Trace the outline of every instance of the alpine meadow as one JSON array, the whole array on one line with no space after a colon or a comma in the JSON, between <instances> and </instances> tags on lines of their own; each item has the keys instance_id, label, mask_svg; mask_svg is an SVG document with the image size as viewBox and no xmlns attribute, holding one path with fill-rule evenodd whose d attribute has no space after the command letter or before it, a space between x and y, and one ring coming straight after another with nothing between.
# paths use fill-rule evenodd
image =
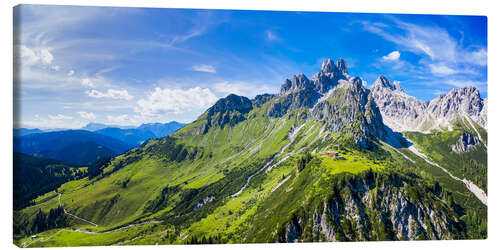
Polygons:
<instances>
[{"instance_id":1,"label":"alpine meadow","mask_svg":"<svg viewBox=\"0 0 500 250\"><path fill-rule=\"evenodd\" d=\"M220 10L158 9L32 5L21 5L14 8L15 53L14 186L13 243L20 247L258 243L486 239L488 235L487 131L486 36L486 17Z\"/></svg>"}]
</instances>

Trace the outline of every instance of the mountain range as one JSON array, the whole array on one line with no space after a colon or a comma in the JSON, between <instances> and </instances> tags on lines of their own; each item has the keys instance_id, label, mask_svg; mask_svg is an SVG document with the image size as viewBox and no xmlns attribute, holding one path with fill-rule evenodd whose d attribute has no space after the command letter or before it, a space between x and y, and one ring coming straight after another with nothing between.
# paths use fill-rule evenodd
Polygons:
<instances>
[{"instance_id":1,"label":"mountain range","mask_svg":"<svg viewBox=\"0 0 500 250\"><path fill-rule=\"evenodd\" d=\"M441 95L430 101L421 101L405 93L403 89L389 80L385 76L380 76L370 88L373 97L381 111L385 123L395 131L412 131L429 132L433 130L453 130L452 126L457 120L464 119L470 119L484 128L487 128L487 98L483 100L480 96L479 91L476 87L469 87L458 89L452 89L449 93Z\"/></svg>"},{"instance_id":2,"label":"mountain range","mask_svg":"<svg viewBox=\"0 0 500 250\"><path fill-rule=\"evenodd\" d=\"M22 246L60 246L148 244L253 243L389 240L456 239L483 239L487 237L487 100L483 100L474 87L453 90L429 102L422 102L404 93L401 87L381 75L369 90L364 87L362 78L350 76L346 61L324 60L319 72L309 78L302 73L284 81L278 94L260 94L253 99L232 94L220 99L195 120L166 137L152 139L98 166L98 174L65 183L55 192L49 192L32 200L32 205L17 211L14 220L15 244ZM62 206L65 213L56 218L65 222L41 229L35 219ZM34 240L28 236L35 233L50 240Z\"/></svg>"},{"instance_id":3,"label":"mountain range","mask_svg":"<svg viewBox=\"0 0 500 250\"><path fill-rule=\"evenodd\" d=\"M33 156L54 159L74 165L87 165L92 163L101 158L105 158L115 156L121 154L130 149L137 146L151 138L160 138L168 135L185 125L177 122L170 122L165 124L157 123L144 124L133 128L117 127L110 125L90 123L78 130L63 130L48 132L38 129L30 129L22 128L14 129L14 152L19 152Z\"/></svg>"}]
</instances>

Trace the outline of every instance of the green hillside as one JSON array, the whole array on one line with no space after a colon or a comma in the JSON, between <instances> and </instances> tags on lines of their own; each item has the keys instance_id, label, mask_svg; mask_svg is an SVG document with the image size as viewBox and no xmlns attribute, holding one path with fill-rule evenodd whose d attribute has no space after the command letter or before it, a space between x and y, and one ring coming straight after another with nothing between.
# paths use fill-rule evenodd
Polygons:
<instances>
[{"instance_id":1,"label":"green hillside","mask_svg":"<svg viewBox=\"0 0 500 250\"><path fill-rule=\"evenodd\" d=\"M167 137L152 140L113 159L102 167L103 171L98 176L67 182L58 189L35 198L34 204L15 213L15 224L19 227L32 223L40 212L48 213L61 205L69 225L51 229L37 234L37 238L30 240L31 234L19 234L14 236L15 244L29 247L146 244L184 244L262 242L385 240L430 239L462 239L486 237L485 221L486 207L471 194L462 183L453 180L406 149L396 149L376 139L377 134L382 135L386 132L370 132L367 128L378 129L377 110L365 96L362 106L354 102L340 102L340 100L354 100L350 95L359 95L358 91L339 88L334 100L328 100L324 110L333 108L342 112L356 109L360 113L350 118L357 121L336 131L330 119L314 115L311 106L296 106L281 115L268 115L284 98L271 98L261 104L233 96L222 99L196 120ZM337 150L344 159L331 158L320 154L328 150ZM348 123L347 118L334 117L341 122Z\"/></svg>"}]
</instances>

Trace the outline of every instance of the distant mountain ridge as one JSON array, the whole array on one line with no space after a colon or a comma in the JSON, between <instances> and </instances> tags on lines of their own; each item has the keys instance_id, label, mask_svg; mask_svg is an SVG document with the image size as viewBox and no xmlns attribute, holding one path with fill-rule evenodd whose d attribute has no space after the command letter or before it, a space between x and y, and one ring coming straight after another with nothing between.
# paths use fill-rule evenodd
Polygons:
<instances>
[{"instance_id":1,"label":"distant mountain ridge","mask_svg":"<svg viewBox=\"0 0 500 250\"><path fill-rule=\"evenodd\" d=\"M109 128L113 128L128 129L135 128L135 126L127 126L113 125L109 125L101 123L89 123L87 124L81 128L79 129L84 130L91 131L93 132L102 129Z\"/></svg>"},{"instance_id":2,"label":"distant mountain ridge","mask_svg":"<svg viewBox=\"0 0 500 250\"><path fill-rule=\"evenodd\" d=\"M150 139L164 137L174 132L178 129L184 126L184 124L176 122L163 123L157 123L143 124L135 128L130 128L108 127L104 124L90 123L85 126L88 130L65 130L52 132L48 132L38 129L14 129L14 151L23 153L34 156L50 158L58 160L75 165L88 165L99 159L118 155Z\"/></svg>"},{"instance_id":3,"label":"distant mountain ridge","mask_svg":"<svg viewBox=\"0 0 500 250\"><path fill-rule=\"evenodd\" d=\"M22 136L37 133L42 133L45 132L37 128L32 129L26 128L14 128L13 132L14 136Z\"/></svg>"},{"instance_id":4,"label":"distant mountain ridge","mask_svg":"<svg viewBox=\"0 0 500 250\"><path fill-rule=\"evenodd\" d=\"M66 130L64 131L31 134L24 136L14 138L14 152L19 152L34 156L53 159L76 165L87 165L101 158L115 156L124 152L134 146L111 137L83 130Z\"/></svg>"},{"instance_id":5,"label":"distant mountain ridge","mask_svg":"<svg viewBox=\"0 0 500 250\"><path fill-rule=\"evenodd\" d=\"M429 132L433 130L452 130L453 124L458 121L469 118L487 130L487 98L482 100L478 88L471 86L452 90L446 94L442 94L431 101L421 101L407 94L399 85L395 84L385 77L381 75L370 88L371 94L381 111L385 124L396 131L412 131Z\"/></svg>"},{"instance_id":6,"label":"distant mountain ridge","mask_svg":"<svg viewBox=\"0 0 500 250\"><path fill-rule=\"evenodd\" d=\"M127 143L132 145L137 146L149 139L155 138L159 138L167 136L171 134L177 130L183 127L185 124L173 121L168 123L155 123L141 124L140 126L132 128L120 127L107 127L93 131L96 133L112 137L116 139L121 140Z\"/></svg>"}]
</instances>

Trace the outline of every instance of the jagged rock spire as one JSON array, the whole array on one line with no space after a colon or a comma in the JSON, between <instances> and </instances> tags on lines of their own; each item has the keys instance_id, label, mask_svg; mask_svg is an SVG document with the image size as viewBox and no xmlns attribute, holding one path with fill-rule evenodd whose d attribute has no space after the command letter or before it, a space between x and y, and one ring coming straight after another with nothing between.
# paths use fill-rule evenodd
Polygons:
<instances>
[{"instance_id":1,"label":"jagged rock spire","mask_svg":"<svg viewBox=\"0 0 500 250\"><path fill-rule=\"evenodd\" d=\"M296 90L301 89L309 89L311 88L322 95L337 85L339 80L348 80L349 76L348 75L347 64L344 59L340 58L336 63L331 59L329 58L322 62L321 70L316 74L309 80L304 74L295 75L290 79L286 79L281 87L280 96Z\"/></svg>"},{"instance_id":2,"label":"jagged rock spire","mask_svg":"<svg viewBox=\"0 0 500 250\"><path fill-rule=\"evenodd\" d=\"M336 65L335 66L334 62L329 58L322 63L321 71L327 73L335 73L338 69Z\"/></svg>"},{"instance_id":3,"label":"jagged rock spire","mask_svg":"<svg viewBox=\"0 0 500 250\"><path fill-rule=\"evenodd\" d=\"M395 84L383 75L380 75L375 82L372 88L378 87L387 88L391 90L402 90L400 86Z\"/></svg>"},{"instance_id":4,"label":"jagged rock spire","mask_svg":"<svg viewBox=\"0 0 500 250\"><path fill-rule=\"evenodd\" d=\"M337 62L337 67L340 72L342 72L342 74L348 75L347 64L344 59L340 58L339 58Z\"/></svg>"}]
</instances>

